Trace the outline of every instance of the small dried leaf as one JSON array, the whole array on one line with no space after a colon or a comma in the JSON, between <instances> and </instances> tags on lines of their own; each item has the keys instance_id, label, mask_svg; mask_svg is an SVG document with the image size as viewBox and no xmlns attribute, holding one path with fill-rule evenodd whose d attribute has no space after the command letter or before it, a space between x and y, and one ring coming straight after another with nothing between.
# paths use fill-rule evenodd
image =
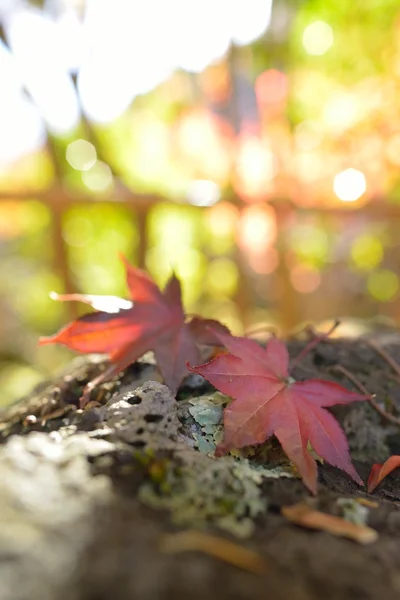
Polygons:
<instances>
[{"instance_id":1,"label":"small dried leaf","mask_svg":"<svg viewBox=\"0 0 400 600\"><path fill-rule=\"evenodd\" d=\"M367 485L368 487L368 492L371 493L381 482L381 481L395 469L400 467L400 456L396 455L393 455L382 464L375 464L373 465L369 476Z\"/></svg>"},{"instance_id":2,"label":"small dried leaf","mask_svg":"<svg viewBox=\"0 0 400 600\"><path fill-rule=\"evenodd\" d=\"M377 508L379 507L379 503L365 498L359 497L361 498L356 498L355 502L356 501L359 504L368 508Z\"/></svg>"},{"instance_id":3,"label":"small dried leaf","mask_svg":"<svg viewBox=\"0 0 400 600\"><path fill-rule=\"evenodd\" d=\"M256 574L263 574L266 570L266 564L263 558L255 552L237 544L217 536L207 534L194 530L187 530L175 534L165 535L160 539L160 550L165 553L174 553L192 551L199 551L222 560L227 563Z\"/></svg>"},{"instance_id":4,"label":"small dried leaf","mask_svg":"<svg viewBox=\"0 0 400 600\"><path fill-rule=\"evenodd\" d=\"M372 543L378 539L378 533L373 529L366 526L356 525L342 518L327 514L313 509L305 503L300 503L290 506L282 507L281 512L284 517L290 521L303 527L324 531L336 536L345 537L353 540L361 544L367 544Z\"/></svg>"}]
</instances>

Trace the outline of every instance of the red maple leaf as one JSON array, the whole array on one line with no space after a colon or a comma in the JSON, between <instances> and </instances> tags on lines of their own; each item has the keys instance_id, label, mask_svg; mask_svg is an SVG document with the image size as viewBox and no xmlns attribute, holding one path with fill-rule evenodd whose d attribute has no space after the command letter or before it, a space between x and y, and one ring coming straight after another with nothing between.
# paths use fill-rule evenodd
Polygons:
<instances>
[{"instance_id":1,"label":"red maple leaf","mask_svg":"<svg viewBox=\"0 0 400 600\"><path fill-rule=\"evenodd\" d=\"M81 401L83 407L88 401L91 390L100 383L110 379L149 350L154 350L155 357L165 382L174 394L182 380L187 374L185 360L195 363L201 360L198 344L207 345L220 345L220 340L215 336L216 331L222 332L229 338L229 331L217 321L194 317L188 320L182 308L180 283L174 274L162 292L145 272L132 266L122 257L126 268L127 282L133 304L118 297L106 296L93 296L76 294L53 296L57 300L78 300L102 310L86 315L72 322L53 336L40 338L39 345L58 343L84 353L108 353L111 363L108 368L85 387Z\"/></svg>"},{"instance_id":2,"label":"red maple leaf","mask_svg":"<svg viewBox=\"0 0 400 600\"><path fill-rule=\"evenodd\" d=\"M296 465L306 485L312 493L316 493L317 464L307 448L308 441L319 456L348 473L357 483L364 484L352 465L345 435L335 418L324 407L364 400L368 397L350 392L336 383L320 380L313 380L296 382L288 373L289 356L287 349L283 342L272 337L265 350L253 340L217 334L229 353L218 356L204 365L188 367L191 371L202 375L220 391L235 399L224 411L224 442L217 447L216 454L221 455L232 449L262 443L274 433L290 460Z\"/></svg>"},{"instance_id":3,"label":"red maple leaf","mask_svg":"<svg viewBox=\"0 0 400 600\"><path fill-rule=\"evenodd\" d=\"M372 466L367 485L369 494L370 493L375 490L376 487L380 484L382 480L394 470L400 466L400 456L394 455L389 458L382 464L375 464Z\"/></svg>"}]
</instances>

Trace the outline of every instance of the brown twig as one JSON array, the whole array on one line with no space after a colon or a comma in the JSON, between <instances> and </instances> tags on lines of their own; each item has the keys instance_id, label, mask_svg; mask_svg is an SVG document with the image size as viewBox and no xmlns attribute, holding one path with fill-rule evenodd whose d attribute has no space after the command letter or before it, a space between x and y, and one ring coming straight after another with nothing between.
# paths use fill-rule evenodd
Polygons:
<instances>
[{"instance_id":1,"label":"brown twig","mask_svg":"<svg viewBox=\"0 0 400 600\"><path fill-rule=\"evenodd\" d=\"M391 380L394 381L400 385L400 377L396 375L392 374L385 374L385 378L386 377Z\"/></svg>"},{"instance_id":2,"label":"brown twig","mask_svg":"<svg viewBox=\"0 0 400 600\"><path fill-rule=\"evenodd\" d=\"M308 353L322 341L328 338L339 325L340 321L337 320L333 325L328 331L327 333L317 335L309 342L297 356L292 363L290 367L290 372L294 369Z\"/></svg>"},{"instance_id":3,"label":"brown twig","mask_svg":"<svg viewBox=\"0 0 400 600\"><path fill-rule=\"evenodd\" d=\"M251 337L260 333L267 333L271 335L272 336L276 336L276 327L268 325L262 325L249 330L244 331L246 332L243 334L247 337Z\"/></svg>"},{"instance_id":4,"label":"brown twig","mask_svg":"<svg viewBox=\"0 0 400 600\"><path fill-rule=\"evenodd\" d=\"M312 368L304 365L298 364L295 368L300 370L313 376L314 377L320 377L320 374L317 369Z\"/></svg>"},{"instance_id":5,"label":"brown twig","mask_svg":"<svg viewBox=\"0 0 400 600\"><path fill-rule=\"evenodd\" d=\"M62 417L69 412L74 411L76 410L76 406L73 404L67 404L67 405L59 407L59 408L45 415L41 420L41 425L44 426L46 425L47 421Z\"/></svg>"},{"instance_id":6,"label":"brown twig","mask_svg":"<svg viewBox=\"0 0 400 600\"><path fill-rule=\"evenodd\" d=\"M389 354L385 351L383 347L376 342L368 339L364 341L368 345L378 353L387 363L400 378L400 367Z\"/></svg>"},{"instance_id":7,"label":"brown twig","mask_svg":"<svg viewBox=\"0 0 400 600\"><path fill-rule=\"evenodd\" d=\"M318 332L315 328L313 324L308 323L297 332L296 337L303 333L308 337L309 340L314 339L319 336Z\"/></svg>"},{"instance_id":8,"label":"brown twig","mask_svg":"<svg viewBox=\"0 0 400 600\"><path fill-rule=\"evenodd\" d=\"M375 397L368 392L365 387L357 378L357 377L341 365L335 365L332 369L340 372L348 378L358 389L362 393L368 396L368 400L375 410L384 418L400 427L400 417L397 417L389 413L385 410L376 402Z\"/></svg>"}]
</instances>

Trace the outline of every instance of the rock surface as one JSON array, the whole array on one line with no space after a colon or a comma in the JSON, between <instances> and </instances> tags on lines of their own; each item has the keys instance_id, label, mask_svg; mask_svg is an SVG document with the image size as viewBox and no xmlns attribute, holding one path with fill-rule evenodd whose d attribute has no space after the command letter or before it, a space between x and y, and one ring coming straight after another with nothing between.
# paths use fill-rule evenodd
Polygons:
<instances>
[{"instance_id":1,"label":"rock surface","mask_svg":"<svg viewBox=\"0 0 400 600\"><path fill-rule=\"evenodd\" d=\"M88 458L112 451L113 445L108 442L89 438L82 433L69 438L33 432L25 436L14 436L0 449L0 596L2 600L31 600L35 598L46 600L58 598L79 598L79 586L74 576L79 565L79 560L88 543L95 539L97 522L100 511L110 504L112 493L111 480L105 476L92 477Z\"/></svg>"},{"instance_id":2,"label":"rock surface","mask_svg":"<svg viewBox=\"0 0 400 600\"><path fill-rule=\"evenodd\" d=\"M221 435L221 411L228 400L199 378L190 377L180 389L177 402L159 380L152 358L145 357L111 382L100 387L95 402L84 411L77 409L82 386L105 365L97 356L75 360L61 377L2 413L0 431L0 600L106 600L110 598L156 600L187 598L254 599L267 597L278 600L315 600L394 599L400 597L400 474L394 473L370 496L335 468L320 465L318 498L312 500L274 441L231 457L213 458L213 450ZM386 407L390 401L395 412L400 406L400 387L387 363L362 341L339 340L320 344L294 374L299 378L320 376L353 387L335 368L338 364L352 372ZM346 429L357 468L365 481L372 463L400 449L399 427L384 421L368 403L334 411ZM315 508L331 514L361 519L380 534L376 543L365 546L321 532L311 532L288 523L280 514L280 507L305 500ZM386 349L395 360L400 361L400 341L396 338ZM189 531L190 545L179 542L179 531ZM294 340L289 347L295 355L305 342ZM363 510L356 509L355 499L366 500ZM199 538L196 530L218 538ZM234 543L233 548L219 543L225 539Z\"/></svg>"}]
</instances>

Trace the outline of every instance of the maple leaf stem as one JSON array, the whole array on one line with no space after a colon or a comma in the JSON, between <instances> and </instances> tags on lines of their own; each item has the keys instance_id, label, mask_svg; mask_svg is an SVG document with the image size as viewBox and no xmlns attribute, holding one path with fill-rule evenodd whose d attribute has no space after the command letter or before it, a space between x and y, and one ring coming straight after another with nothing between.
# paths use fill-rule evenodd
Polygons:
<instances>
[{"instance_id":1,"label":"maple leaf stem","mask_svg":"<svg viewBox=\"0 0 400 600\"><path fill-rule=\"evenodd\" d=\"M337 320L330 329L326 333L318 335L306 345L303 349L292 362L290 367L289 372L292 372L297 365L304 359L307 354L322 341L327 339L339 325L341 321Z\"/></svg>"},{"instance_id":2,"label":"maple leaf stem","mask_svg":"<svg viewBox=\"0 0 400 600\"><path fill-rule=\"evenodd\" d=\"M349 371L341 365L337 365L334 367L335 371L341 372L344 375L357 387L359 391L368 396L368 400L373 407L379 414L390 422L400 426L400 417L396 417L396 416L389 413L380 406L376 401L373 395L368 392L363 384Z\"/></svg>"}]
</instances>

